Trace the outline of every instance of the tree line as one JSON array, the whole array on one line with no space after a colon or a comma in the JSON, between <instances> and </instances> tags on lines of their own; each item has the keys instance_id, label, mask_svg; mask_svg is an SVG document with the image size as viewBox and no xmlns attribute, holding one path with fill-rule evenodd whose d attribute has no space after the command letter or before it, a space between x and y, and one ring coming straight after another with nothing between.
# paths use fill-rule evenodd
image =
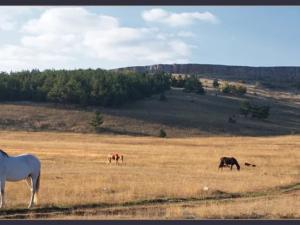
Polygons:
<instances>
[{"instance_id":1,"label":"tree line","mask_svg":"<svg viewBox=\"0 0 300 225\"><path fill-rule=\"evenodd\" d=\"M140 99L150 96L154 94L161 93L170 88L170 76L164 73L160 73L148 75L144 73L124 72L115 72L98 69L79 69L77 70L48 70L42 71L36 70L17 72L6 73L4 72L0 73L0 101L34 101L43 102L68 103L86 105L111 106L117 106L123 103Z\"/></svg>"}]
</instances>

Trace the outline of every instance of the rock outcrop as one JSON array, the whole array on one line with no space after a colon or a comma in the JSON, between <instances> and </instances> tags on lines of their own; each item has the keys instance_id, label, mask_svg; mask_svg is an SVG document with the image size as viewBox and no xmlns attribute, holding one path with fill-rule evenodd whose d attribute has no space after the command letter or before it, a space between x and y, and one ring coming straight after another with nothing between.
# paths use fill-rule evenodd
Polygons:
<instances>
[{"instance_id":1,"label":"rock outcrop","mask_svg":"<svg viewBox=\"0 0 300 225\"><path fill-rule=\"evenodd\" d=\"M128 67L124 68L114 69L117 71L128 70L138 72L150 72L150 73L162 71L163 72L183 74L194 74L203 75L208 77L231 80L272 80L276 82L300 82L300 67L259 67L237 66L216 65L202 64L155 64L157 65Z\"/></svg>"}]
</instances>

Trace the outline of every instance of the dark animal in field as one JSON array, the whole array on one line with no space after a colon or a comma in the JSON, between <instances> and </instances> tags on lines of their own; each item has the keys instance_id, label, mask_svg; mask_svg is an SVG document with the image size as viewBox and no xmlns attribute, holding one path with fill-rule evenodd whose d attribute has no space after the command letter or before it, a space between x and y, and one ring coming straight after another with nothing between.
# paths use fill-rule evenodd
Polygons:
<instances>
[{"instance_id":1,"label":"dark animal in field","mask_svg":"<svg viewBox=\"0 0 300 225\"><path fill-rule=\"evenodd\" d=\"M233 157L221 157L220 159L219 170L220 168L223 169L223 167L230 167L231 171L232 169L234 164L237 168L237 170L240 170L240 166L237 160Z\"/></svg>"},{"instance_id":2,"label":"dark animal in field","mask_svg":"<svg viewBox=\"0 0 300 225\"><path fill-rule=\"evenodd\" d=\"M112 160L115 160L116 162L117 165L119 162L119 160L121 160L123 164L124 156L123 155L116 153L112 153L108 155L108 161L110 164Z\"/></svg>"},{"instance_id":3,"label":"dark animal in field","mask_svg":"<svg viewBox=\"0 0 300 225\"><path fill-rule=\"evenodd\" d=\"M254 164L252 164L245 162L245 166L249 166L256 167L256 165Z\"/></svg>"}]
</instances>

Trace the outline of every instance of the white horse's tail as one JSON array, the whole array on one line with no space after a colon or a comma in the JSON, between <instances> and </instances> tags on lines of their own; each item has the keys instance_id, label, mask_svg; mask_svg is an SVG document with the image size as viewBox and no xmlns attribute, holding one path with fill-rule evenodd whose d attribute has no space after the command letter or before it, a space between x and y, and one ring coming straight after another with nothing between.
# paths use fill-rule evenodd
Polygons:
<instances>
[{"instance_id":1,"label":"white horse's tail","mask_svg":"<svg viewBox=\"0 0 300 225\"><path fill-rule=\"evenodd\" d=\"M34 201L33 199L34 204L37 204L38 202L38 196L40 188L40 182L41 170L37 178L35 188Z\"/></svg>"},{"instance_id":2,"label":"white horse's tail","mask_svg":"<svg viewBox=\"0 0 300 225\"><path fill-rule=\"evenodd\" d=\"M39 191L40 185L40 177L41 171L40 171L37 179L36 186L36 193L40 192Z\"/></svg>"}]
</instances>

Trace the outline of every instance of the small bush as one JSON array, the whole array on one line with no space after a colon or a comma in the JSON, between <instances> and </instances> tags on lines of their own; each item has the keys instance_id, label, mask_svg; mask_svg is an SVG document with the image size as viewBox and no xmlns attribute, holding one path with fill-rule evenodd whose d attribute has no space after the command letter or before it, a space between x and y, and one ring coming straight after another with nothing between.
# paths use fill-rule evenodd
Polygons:
<instances>
[{"instance_id":1,"label":"small bush","mask_svg":"<svg viewBox=\"0 0 300 225\"><path fill-rule=\"evenodd\" d=\"M101 113L98 110L96 113L95 111L95 115L93 119L91 120L90 124L95 130L97 133L100 129L100 128L104 121L103 122L103 117Z\"/></svg>"},{"instance_id":2,"label":"small bush","mask_svg":"<svg viewBox=\"0 0 300 225\"><path fill-rule=\"evenodd\" d=\"M166 132L162 129L160 129L159 137L163 138L167 136Z\"/></svg>"},{"instance_id":3,"label":"small bush","mask_svg":"<svg viewBox=\"0 0 300 225\"><path fill-rule=\"evenodd\" d=\"M194 92L198 94L204 94L205 92L201 82L196 76L193 76L189 77L186 81L184 85L184 91L187 92Z\"/></svg>"},{"instance_id":4,"label":"small bush","mask_svg":"<svg viewBox=\"0 0 300 225\"><path fill-rule=\"evenodd\" d=\"M247 88L245 86L241 85L232 85L227 82L225 82L223 86L221 88L221 92L224 93L238 95L243 95L247 92Z\"/></svg>"},{"instance_id":5,"label":"small bush","mask_svg":"<svg viewBox=\"0 0 300 225\"><path fill-rule=\"evenodd\" d=\"M218 79L214 79L213 82L213 86L214 88L218 88L220 85L218 81Z\"/></svg>"},{"instance_id":6,"label":"small bush","mask_svg":"<svg viewBox=\"0 0 300 225\"><path fill-rule=\"evenodd\" d=\"M252 105L247 101L245 101L240 103L240 114L244 115L246 118L250 113L252 118L265 119L269 117L270 112L270 106L262 106Z\"/></svg>"},{"instance_id":7,"label":"small bush","mask_svg":"<svg viewBox=\"0 0 300 225\"><path fill-rule=\"evenodd\" d=\"M223 86L222 84L221 91L223 93L230 93L230 86L228 82L225 82Z\"/></svg>"}]
</instances>

